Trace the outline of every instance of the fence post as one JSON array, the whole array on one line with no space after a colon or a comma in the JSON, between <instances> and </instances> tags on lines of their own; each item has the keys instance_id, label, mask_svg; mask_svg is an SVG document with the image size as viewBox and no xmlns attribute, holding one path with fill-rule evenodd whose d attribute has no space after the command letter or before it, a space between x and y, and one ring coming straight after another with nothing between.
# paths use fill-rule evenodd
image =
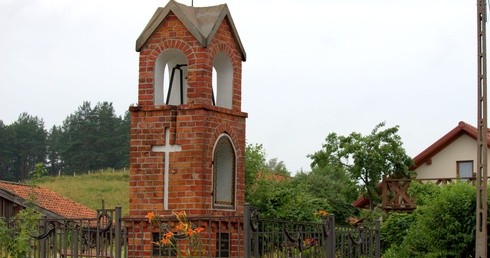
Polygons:
<instances>
[{"instance_id":1,"label":"fence post","mask_svg":"<svg viewBox=\"0 0 490 258\"><path fill-rule=\"evenodd\" d=\"M335 215L333 214L329 214L327 220L327 258L335 258L335 243L336 239L335 234Z\"/></svg>"},{"instance_id":2,"label":"fence post","mask_svg":"<svg viewBox=\"0 0 490 258\"><path fill-rule=\"evenodd\" d=\"M122 229L121 224L121 207L116 207L115 210L115 246L115 257L119 258L122 257L122 246L121 239L122 241L121 234Z\"/></svg>"},{"instance_id":3,"label":"fence post","mask_svg":"<svg viewBox=\"0 0 490 258\"><path fill-rule=\"evenodd\" d=\"M47 257L46 248L47 243L46 242L46 237L45 239L44 237L39 240L39 250L40 254L39 257L41 258L45 258ZM42 232L42 234L46 231L48 227L47 220L46 216L42 216L40 223L39 221L40 225L39 232Z\"/></svg>"},{"instance_id":4,"label":"fence post","mask_svg":"<svg viewBox=\"0 0 490 258\"><path fill-rule=\"evenodd\" d=\"M78 258L78 250L79 238L78 233L79 233L77 228L76 227L72 229L72 246L71 251L72 257L77 258Z\"/></svg>"},{"instance_id":5,"label":"fence post","mask_svg":"<svg viewBox=\"0 0 490 258\"><path fill-rule=\"evenodd\" d=\"M380 251L380 221L379 219L375 221L375 246L376 244L375 251L375 257L379 258L380 256L381 258Z\"/></svg>"},{"instance_id":6,"label":"fence post","mask_svg":"<svg viewBox=\"0 0 490 258\"><path fill-rule=\"evenodd\" d=\"M244 218L243 223L244 223L243 227L244 233L244 256L245 258L249 258L250 257L251 247L251 229L250 218L251 220L250 204L245 202L244 207Z\"/></svg>"}]
</instances>

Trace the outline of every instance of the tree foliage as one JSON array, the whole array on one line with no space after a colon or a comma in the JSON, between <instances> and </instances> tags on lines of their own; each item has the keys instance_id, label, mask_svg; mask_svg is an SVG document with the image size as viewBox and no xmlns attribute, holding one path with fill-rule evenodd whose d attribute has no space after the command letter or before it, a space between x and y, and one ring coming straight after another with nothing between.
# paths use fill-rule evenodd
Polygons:
<instances>
[{"instance_id":1,"label":"tree foliage","mask_svg":"<svg viewBox=\"0 0 490 258\"><path fill-rule=\"evenodd\" d=\"M322 209L334 214L335 214L337 222L341 223L345 222L347 218L356 215L357 212L351 204L359 195L358 187L354 181L349 178L343 168L339 166L333 167L328 166L323 168L316 167L309 173L302 172L297 174L293 179L294 187L306 192L310 195L310 198L324 200L327 205Z\"/></svg>"},{"instance_id":2,"label":"tree foliage","mask_svg":"<svg viewBox=\"0 0 490 258\"><path fill-rule=\"evenodd\" d=\"M90 102L84 102L76 111L65 119L62 126L52 126L49 132L45 130L43 121L37 117L24 113L19 116L18 120L10 125L6 125L0 121L0 180L20 181L29 179L35 169L35 164L41 163L46 168L50 175L55 175L60 172L84 171L108 168L121 168L129 165L129 112L123 117L116 116L112 103L105 102L99 103L92 109Z\"/></svg>"},{"instance_id":3,"label":"tree foliage","mask_svg":"<svg viewBox=\"0 0 490 258\"><path fill-rule=\"evenodd\" d=\"M32 248L31 243L32 235L38 235L37 224L40 217L41 219L41 213L37 211L31 202L28 207L18 212L11 222L3 218L0 218L0 253L4 253L6 257L19 258L27 257Z\"/></svg>"},{"instance_id":4,"label":"tree foliage","mask_svg":"<svg viewBox=\"0 0 490 258\"><path fill-rule=\"evenodd\" d=\"M335 214L339 220L343 222L348 217L353 215L355 211L351 205L351 202L358 197L357 185L347 177L342 167L332 168L315 168L311 173L303 172L299 172L292 178L283 161L279 161L275 158L266 161L266 152L261 144L247 144L245 158L247 183L246 199L252 206L256 207L260 210L261 214L267 217L289 220L296 220L311 221L319 218L314 215L320 210L324 210Z\"/></svg>"},{"instance_id":5,"label":"tree foliage","mask_svg":"<svg viewBox=\"0 0 490 258\"><path fill-rule=\"evenodd\" d=\"M61 140L64 143L59 150L61 158L63 161L63 170L68 172L79 171L86 171L112 167L115 168L121 168L128 165L129 149L129 116L124 119L116 116L112 104L107 102L98 103L93 109L89 102L84 102L75 113L72 114L63 122Z\"/></svg>"},{"instance_id":6,"label":"tree foliage","mask_svg":"<svg viewBox=\"0 0 490 258\"><path fill-rule=\"evenodd\" d=\"M49 130L47 140L47 159L46 161L48 169L49 174L52 176L56 175L60 171L62 170L63 166L61 155L61 151L63 144L62 140L62 136L63 132L60 126L54 126Z\"/></svg>"},{"instance_id":7,"label":"tree foliage","mask_svg":"<svg viewBox=\"0 0 490 258\"><path fill-rule=\"evenodd\" d=\"M251 201L251 205L259 209L260 212L264 217L296 221L311 221L315 219L314 214L319 210L332 210L328 203L327 199L319 198L312 196L308 191L304 191L291 180L283 180L279 181L273 180L269 178L265 177L258 180L253 190L249 194L249 200Z\"/></svg>"},{"instance_id":8,"label":"tree foliage","mask_svg":"<svg viewBox=\"0 0 490 258\"><path fill-rule=\"evenodd\" d=\"M364 135L354 132L347 136L340 136L333 132L327 136L326 141L323 145L323 149L308 156L312 161L310 166L313 168L336 167L341 166L345 168L347 173L353 181L360 182L367 194L369 199L373 201L376 194L376 186L380 181L384 175L395 177L406 177L410 175L409 167L412 165L412 161L403 148L401 138L398 134L398 126L384 129L385 123L379 123L372 131L370 135Z\"/></svg>"},{"instance_id":9,"label":"tree foliage","mask_svg":"<svg viewBox=\"0 0 490 258\"><path fill-rule=\"evenodd\" d=\"M11 138L12 136L9 132L9 130L7 126L0 119L0 179L6 179L9 174L12 165L13 147L10 143L12 142Z\"/></svg>"},{"instance_id":10,"label":"tree foliage","mask_svg":"<svg viewBox=\"0 0 490 258\"><path fill-rule=\"evenodd\" d=\"M384 257L470 257L474 254L475 240L475 232L476 218L475 214L476 204L476 192L475 187L465 182L458 182L444 186L436 186L433 184L415 185L414 194L418 201L418 206L416 210L413 214L393 219L388 218L382 227L382 231L388 229L398 227L400 228L400 221L404 221L405 225L401 226L404 230L397 236L400 241L394 241L395 235L391 235L389 248L385 252ZM385 241L390 232L384 232Z\"/></svg>"},{"instance_id":11,"label":"tree foliage","mask_svg":"<svg viewBox=\"0 0 490 258\"><path fill-rule=\"evenodd\" d=\"M265 170L266 166L266 154L262 144L253 144L247 143L245 149L245 174L246 192L249 192L251 187L255 183L258 173Z\"/></svg>"},{"instance_id":12,"label":"tree foliage","mask_svg":"<svg viewBox=\"0 0 490 258\"><path fill-rule=\"evenodd\" d=\"M47 133L44 128L44 124L42 120L37 117L22 113L14 123L8 126L4 126L2 122L0 137L0 144L2 148L0 160L3 178L8 180L17 181L27 178L30 172L34 170L35 163L44 162L45 158L46 144L46 137Z\"/></svg>"}]
</instances>

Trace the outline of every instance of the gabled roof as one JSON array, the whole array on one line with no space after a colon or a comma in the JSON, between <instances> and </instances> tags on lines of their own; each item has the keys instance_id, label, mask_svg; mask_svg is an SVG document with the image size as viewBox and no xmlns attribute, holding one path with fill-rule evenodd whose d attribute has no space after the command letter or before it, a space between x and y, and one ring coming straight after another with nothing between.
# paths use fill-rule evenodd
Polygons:
<instances>
[{"instance_id":1,"label":"gabled roof","mask_svg":"<svg viewBox=\"0 0 490 258\"><path fill-rule=\"evenodd\" d=\"M42 213L54 218L69 218L73 219L80 218L96 218L97 212L81 204L64 197L48 189L40 187L4 181L0 181L0 197L7 199L21 206L26 207L29 202L32 201Z\"/></svg>"},{"instance_id":2,"label":"gabled roof","mask_svg":"<svg viewBox=\"0 0 490 258\"><path fill-rule=\"evenodd\" d=\"M227 5L223 4L215 6L205 7L194 7L181 4L173 0L170 0L168 4L164 7L159 7L139 37L136 42L136 51L139 52L159 26L170 13L175 14L178 18L199 42L203 47L207 47L214 36L223 20L227 18L229 24L238 46L239 46L243 61L246 61L246 54L238 34Z\"/></svg>"},{"instance_id":3,"label":"gabled roof","mask_svg":"<svg viewBox=\"0 0 490 258\"><path fill-rule=\"evenodd\" d=\"M439 152L457 139L462 135L467 135L476 140L477 140L477 135L478 129L462 121L460 121L458 125L453 129L430 146L419 154L413 159L414 165L409 169L414 170L430 160L434 156ZM487 142L489 148L490 146L490 129L487 132Z\"/></svg>"}]
</instances>

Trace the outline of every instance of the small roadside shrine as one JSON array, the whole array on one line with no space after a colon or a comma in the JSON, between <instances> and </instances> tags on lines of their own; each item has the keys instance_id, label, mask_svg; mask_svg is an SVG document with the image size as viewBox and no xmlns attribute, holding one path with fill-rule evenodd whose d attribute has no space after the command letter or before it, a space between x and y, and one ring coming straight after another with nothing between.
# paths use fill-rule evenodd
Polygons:
<instances>
[{"instance_id":1,"label":"small roadside shrine","mask_svg":"<svg viewBox=\"0 0 490 258\"><path fill-rule=\"evenodd\" d=\"M241 83L242 63L247 58L229 10L226 4L207 7L187 6L172 0L164 7L158 8L136 42L136 51L140 53L139 68L138 103L131 107L130 192L130 217L143 217L152 212L160 216L173 216L173 213L184 212L190 216L243 216L245 191L244 159L245 147L245 121L248 115L241 110ZM227 249L231 256L241 256L233 252L233 245L241 242L234 240L233 234L220 232L221 226L210 222L205 225L209 243L215 243ZM136 245L145 247L144 257L151 257L151 242L156 241L155 232L143 230ZM233 224L226 227L226 232L233 232ZM221 243L219 239L226 239L226 243ZM211 247L211 253L217 247Z\"/></svg>"}]
</instances>

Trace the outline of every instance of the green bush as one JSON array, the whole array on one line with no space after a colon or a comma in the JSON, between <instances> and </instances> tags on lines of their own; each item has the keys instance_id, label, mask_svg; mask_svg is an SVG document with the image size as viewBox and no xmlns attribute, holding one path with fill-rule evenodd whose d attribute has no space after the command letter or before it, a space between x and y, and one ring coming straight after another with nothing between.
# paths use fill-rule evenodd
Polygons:
<instances>
[{"instance_id":1,"label":"green bush","mask_svg":"<svg viewBox=\"0 0 490 258\"><path fill-rule=\"evenodd\" d=\"M0 219L0 253L3 257L22 258L26 257L31 248L30 242L31 238L31 235L36 235L37 223L41 215L32 206L22 210L13 218L14 226L10 228L4 219Z\"/></svg>"},{"instance_id":2,"label":"green bush","mask_svg":"<svg viewBox=\"0 0 490 258\"><path fill-rule=\"evenodd\" d=\"M404 238L407 234L409 229L415 221L415 216L411 213L391 213L383 223L381 226L381 234L380 238L381 238L382 249L385 250L389 248L389 247L393 245L397 246L401 244Z\"/></svg>"},{"instance_id":3,"label":"green bush","mask_svg":"<svg viewBox=\"0 0 490 258\"><path fill-rule=\"evenodd\" d=\"M475 241L475 224L476 194L475 187L464 182L458 182L445 186L441 186L437 189L432 185L417 186L423 204L418 206L413 215L404 215L393 217L393 221L388 220L383 224L383 229L388 229L393 231L383 232L386 243L390 244L383 257L467 257L474 253ZM401 221L408 224L409 227L404 237L403 232L397 232L394 225L395 221ZM410 216L413 216L414 221L410 223ZM400 231L407 225L400 225ZM397 236L403 238L401 241Z\"/></svg>"}]
</instances>

